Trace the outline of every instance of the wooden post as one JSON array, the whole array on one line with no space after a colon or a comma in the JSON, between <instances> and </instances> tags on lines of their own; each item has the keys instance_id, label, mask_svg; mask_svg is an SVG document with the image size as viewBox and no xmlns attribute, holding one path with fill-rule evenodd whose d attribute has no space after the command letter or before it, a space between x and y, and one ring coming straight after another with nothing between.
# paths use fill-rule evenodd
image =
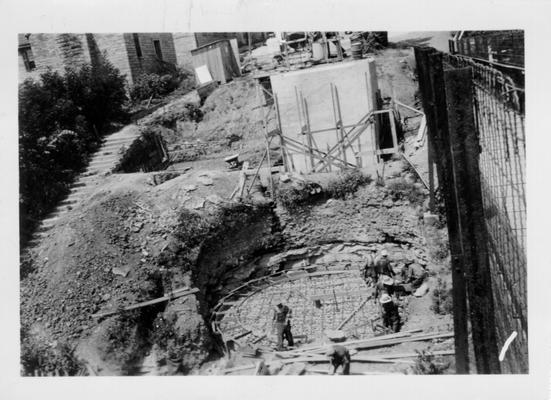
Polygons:
<instances>
[{"instance_id":1,"label":"wooden post","mask_svg":"<svg viewBox=\"0 0 551 400\"><path fill-rule=\"evenodd\" d=\"M393 143L393 147L395 152L397 151L398 145L398 141L397 136L395 119L394 112L394 105L395 104L391 103L391 107L389 113L388 111L389 120L391 128L391 132Z\"/></svg>"},{"instance_id":2,"label":"wooden post","mask_svg":"<svg viewBox=\"0 0 551 400\"><path fill-rule=\"evenodd\" d=\"M266 142L266 156L267 160L268 180L270 187L270 194L273 199L274 197L274 188L271 171L272 166L271 163L270 150L271 138L268 137L267 123L267 119L266 112L264 107L265 105L262 99L262 90L260 86L260 82L257 80L257 95L260 106L262 110L262 119L264 134ZM264 160L264 156L259 165L259 171ZM254 182L254 178L249 189L249 192Z\"/></svg>"},{"instance_id":3,"label":"wooden post","mask_svg":"<svg viewBox=\"0 0 551 400\"><path fill-rule=\"evenodd\" d=\"M274 93L273 95L275 110L277 118L277 124L278 134L280 141L280 147L281 155L284 166L284 170L285 172L289 172L288 160L287 159L285 152L285 143L283 137L282 129L281 124L281 120L278 100L277 96L278 95Z\"/></svg>"},{"instance_id":4,"label":"wooden post","mask_svg":"<svg viewBox=\"0 0 551 400\"><path fill-rule=\"evenodd\" d=\"M339 139L341 147L342 160L346 163L347 163L346 151L346 147L344 141L344 132L342 115L339 98L338 91L335 85L332 85L335 95L335 101L338 118L339 130Z\"/></svg>"},{"instance_id":5,"label":"wooden post","mask_svg":"<svg viewBox=\"0 0 551 400\"><path fill-rule=\"evenodd\" d=\"M322 41L324 45L324 49L325 63L328 63L329 59L329 48L327 38L325 32L321 32L322 37Z\"/></svg>"},{"instance_id":6,"label":"wooden post","mask_svg":"<svg viewBox=\"0 0 551 400\"><path fill-rule=\"evenodd\" d=\"M248 47L249 55L250 56L252 56L252 48L251 37L250 32L247 32Z\"/></svg>"},{"instance_id":7,"label":"wooden post","mask_svg":"<svg viewBox=\"0 0 551 400\"><path fill-rule=\"evenodd\" d=\"M433 147L432 140L427 135L427 142L428 164L429 188L429 209L431 213L435 213L435 199L434 176L434 162Z\"/></svg>"},{"instance_id":8,"label":"wooden post","mask_svg":"<svg viewBox=\"0 0 551 400\"><path fill-rule=\"evenodd\" d=\"M450 148L453 161L455 184L458 200L460 221L467 281L467 288L474 349L478 373L490 374L500 372L495 324L491 277L488 257L487 240L479 171L479 144L476 133L475 121L473 112L471 67L445 71L445 80Z\"/></svg>"},{"instance_id":9,"label":"wooden post","mask_svg":"<svg viewBox=\"0 0 551 400\"><path fill-rule=\"evenodd\" d=\"M303 101L305 116L306 131L308 147L308 151L310 162L310 167L312 171L314 171L315 165L313 154L313 145L312 136L309 117L307 101L303 98L301 93L302 102Z\"/></svg>"},{"instance_id":10,"label":"wooden post","mask_svg":"<svg viewBox=\"0 0 551 400\"><path fill-rule=\"evenodd\" d=\"M434 144L435 156L439 173L439 184L443 191L445 203L451 256L453 309L455 354L456 354L456 373L461 374L469 373L467 310L466 291L460 230L455 193L453 191L453 174L449 148L445 89L441 54L431 55L433 49L415 47L415 54L422 100L427 119L427 133Z\"/></svg>"}]
</instances>

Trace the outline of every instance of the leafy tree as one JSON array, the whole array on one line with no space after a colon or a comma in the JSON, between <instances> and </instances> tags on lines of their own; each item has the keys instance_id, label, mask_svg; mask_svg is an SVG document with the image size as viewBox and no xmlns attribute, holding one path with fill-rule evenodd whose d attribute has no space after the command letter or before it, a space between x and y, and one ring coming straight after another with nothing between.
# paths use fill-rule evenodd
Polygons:
<instances>
[{"instance_id":1,"label":"leafy tree","mask_svg":"<svg viewBox=\"0 0 551 400\"><path fill-rule=\"evenodd\" d=\"M126 119L125 106L127 99L124 76L103 57L99 57L91 64L86 64L78 68L67 69L64 74L49 70L43 73L38 81L27 79L19 86L19 158L20 180L20 223L22 244L26 241L37 221L48 213L67 192L70 184L74 177L84 166L89 156L98 146L101 140L99 133L104 131L110 123Z\"/></svg>"}]
</instances>

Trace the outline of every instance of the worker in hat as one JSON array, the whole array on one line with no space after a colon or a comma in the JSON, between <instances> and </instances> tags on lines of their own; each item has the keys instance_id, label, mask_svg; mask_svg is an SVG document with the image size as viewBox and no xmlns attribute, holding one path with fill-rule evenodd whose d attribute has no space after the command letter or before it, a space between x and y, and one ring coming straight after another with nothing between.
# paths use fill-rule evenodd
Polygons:
<instances>
[{"instance_id":1,"label":"worker in hat","mask_svg":"<svg viewBox=\"0 0 551 400\"><path fill-rule=\"evenodd\" d=\"M277 350L280 351L283 349L283 339L287 340L289 346L294 346L293 336L292 336L290 320L292 316L292 311L289 307L284 305L280 300L275 307L274 312L273 321L275 325L277 337Z\"/></svg>"},{"instance_id":2,"label":"worker in hat","mask_svg":"<svg viewBox=\"0 0 551 400\"><path fill-rule=\"evenodd\" d=\"M385 275L381 275L379 281L376 286L375 292L375 296L376 298L380 296L381 294L386 293L391 296L395 293L395 280L389 276Z\"/></svg>"},{"instance_id":3,"label":"worker in hat","mask_svg":"<svg viewBox=\"0 0 551 400\"><path fill-rule=\"evenodd\" d=\"M384 327L393 331L394 332L399 332L401 324L401 319L399 314L398 307L393 301L390 295L384 293L380 298L380 303L382 307L382 311L383 323Z\"/></svg>"},{"instance_id":4,"label":"worker in hat","mask_svg":"<svg viewBox=\"0 0 551 400\"><path fill-rule=\"evenodd\" d=\"M363 273L364 279L367 285L371 285L373 283L377 282L378 275L377 274L375 267L374 257L370 254L368 254L365 260L365 263L363 269Z\"/></svg>"},{"instance_id":5,"label":"worker in hat","mask_svg":"<svg viewBox=\"0 0 551 400\"><path fill-rule=\"evenodd\" d=\"M388 251L384 248L380 253L375 259L374 261L376 273L378 279L381 275L385 275L393 278L394 273L390 265L390 261L388 255Z\"/></svg>"},{"instance_id":6,"label":"worker in hat","mask_svg":"<svg viewBox=\"0 0 551 400\"><path fill-rule=\"evenodd\" d=\"M390 265L390 261L388 256L388 252L386 249L382 249L379 255L374 260L375 279L374 281L376 285L375 298L374 297L375 302L382 292L385 291L391 295L394 291L394 280L393 282L394 272Z\"/></svg>"},{"instance_id":7,"label":"worker in hat","mask_svg":"<svg viewBox=\"0 0 551 400\"><path fill-rule=\"evenodd\" d=\"M403 270L403 276L405 284L409 285L409 291L413 291L421 286L425 280L428 276L427 271L420 264L416 263L412 263Z\"/></svg>"},{"instance_id":8,"label":"worker in hat","mask_svg":"<svg viewBox=\"0 0 551 400\"><path fill-rule=\"evenodd\" d=\"M348 350L345 346L336 344L330 347L326 355L330 359L331 365L329 371L329 375L334 375L339 367L342 366L342 375L350 375L350 364L351 360L350 355Z\"/></svg>"}]
</instances>

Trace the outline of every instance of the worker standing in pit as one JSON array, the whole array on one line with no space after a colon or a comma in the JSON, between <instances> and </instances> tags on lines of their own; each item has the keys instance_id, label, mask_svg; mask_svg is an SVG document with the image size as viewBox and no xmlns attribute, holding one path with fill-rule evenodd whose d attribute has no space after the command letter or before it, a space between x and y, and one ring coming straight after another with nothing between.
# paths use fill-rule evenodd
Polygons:
<instances>
[{"instance_id":1,"label":"worker standing in pit","mask_svg":"<svg viewBox=\"0 0 551 400\"><path fill-rule=\"evenodd\" d=\"M341 345L332 345L326 355L330 359L331 365L329 371L329 375L334 375L336 372L339 366L342 366L342 375L350 375L350 364L351 360L350 355L348 350L345 346Z\"/></svg>"},{"instance_id":2,"label":"worker standing in pit","mask_svg":"<svg viewBox=\"0 0 551 400\"><path fill-rule=\"evenodd\" d=\"M384 293L380 298L380 302L382 306L382 310L383 324L385 328L392 330L392 332L399 332L401 325L401 321L397 305L393 301L389 294Z\"/></svg>"},{"instance_id":3,"label":"worker standing in pit","mask_svg":"<svg viewBox=\"0 0 551 400\"><path fill-rule=\"evenodd\" d=\"M292 316L292 310L281 302L276 305L274 314L273 321L275 325L277 337L277 350L279 351L283 350L283 339L287 340L289 346L294 346L293 336L292 336L290 320Z\"/></svg>"},{"instance_id":4,"label":"worker standing in pit","mask_svg":"<svg viewBox=\"0 0 551 400\"><path fill-rule=\"evenodd\" d=\"M368 286L369 286L377 282L377 275L375 267L374 258L371 254L368 254L365 261L364 268L363 272L364 280Z\"/></svg>"}]
</instances>

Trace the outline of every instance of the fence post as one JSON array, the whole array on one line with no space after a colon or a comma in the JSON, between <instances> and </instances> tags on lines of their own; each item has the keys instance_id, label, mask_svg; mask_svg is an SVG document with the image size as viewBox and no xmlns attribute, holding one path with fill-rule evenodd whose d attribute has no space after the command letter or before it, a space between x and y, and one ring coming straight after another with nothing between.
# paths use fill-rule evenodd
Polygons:
<instances>
[{"instance_id":1,"label":"fence post","mask_svg":"<svg viewBox=\"0 0 551 400\"><path fill-rule=\"evenodd\" d=\"M450 69L444 72L448 116L450 151L453 162L454 175L458 206L463 247L463 252L467 281L467 291L477 373L500 373L495 326L492 287L488 256L487 240L483 208L478 159L480 149L476 133L472 95L471 68Z\"/></svg>"},{"instance_id":2,"label":"fence post","mask_svg":"<svg viewBox=\"0 0 551 400\"><path fill-rule=\"evenodd\" d=\"M453 310L456 372L460 374L465 374L469 372L468 337L466 291L460 230L455 193L453 191L453 178L452 161L449 155L449 148L445 89L441 54L433 54L433 49L415 47L415 54L423 106L427 120L427 131L429 139L432 142L440 187L444 196L451 254Z\"/></svg>"}]
</instances>

